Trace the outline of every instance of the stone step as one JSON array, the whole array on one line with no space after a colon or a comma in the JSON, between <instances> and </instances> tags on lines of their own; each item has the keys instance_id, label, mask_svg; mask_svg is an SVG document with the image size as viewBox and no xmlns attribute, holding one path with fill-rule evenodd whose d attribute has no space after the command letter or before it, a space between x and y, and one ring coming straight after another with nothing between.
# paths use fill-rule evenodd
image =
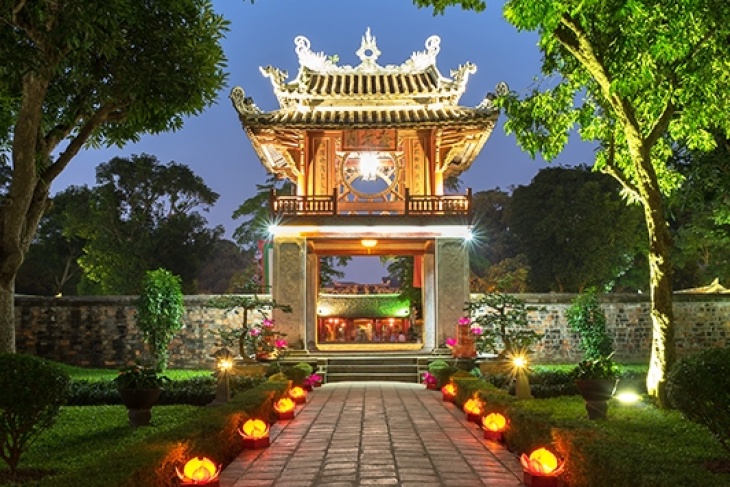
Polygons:
<instances>
[{"instance_id":1,"label":"stone step","mask_svg":"<svg viewBox=\"0 0 730 487\"><path fill-rule=\"evenodd\" d=\"M414 372L404 373L394 373L390 372L384 373L377 373L373 372L365 373L331 373L329 371L326 375L326 382L329 383L354 381L358 382L367 381L376 381L399 382L416 383L420 382L419 374Z\"/></svg>"}]
</instances>

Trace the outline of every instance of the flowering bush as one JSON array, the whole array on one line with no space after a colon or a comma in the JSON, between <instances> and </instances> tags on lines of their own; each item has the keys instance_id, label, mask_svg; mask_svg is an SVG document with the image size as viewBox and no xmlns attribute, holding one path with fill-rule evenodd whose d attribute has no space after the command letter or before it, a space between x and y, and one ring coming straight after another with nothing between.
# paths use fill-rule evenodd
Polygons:
<instances>
[{"instance_id":1,"label":"flowering bush","mask_svg":"<svg viewBox=\"0 0 730 487\"><path fill-rule=\"evenodd\" d=\"M435 376L429 372L425 372L423 375L422 380L424 384L429 385L436 385L438 381L437 380L436 376Z\"/></svg>"}]
</instances>

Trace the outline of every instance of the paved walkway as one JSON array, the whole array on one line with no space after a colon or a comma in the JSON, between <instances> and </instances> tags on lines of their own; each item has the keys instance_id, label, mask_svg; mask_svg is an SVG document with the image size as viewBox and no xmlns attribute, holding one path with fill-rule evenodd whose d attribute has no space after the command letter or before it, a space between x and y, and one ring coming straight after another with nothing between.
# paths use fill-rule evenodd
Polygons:
<instances>
[{"instance_id":1,"label":"paved walkway","mask_svg":"<svg viewBox=\"0 0 730 487\"><path fill-rule=\"evenodd\" d=\"M275 423L271 430L271 447L258 450L246 450L221 473L221 487L305 487L320 486L343 487L373 486L434 487L440 486L469 487L473 486L510 487L522 486L522 471L518 459L500 444L483 439L482 430L474 423L467 422L464 413L453 405L442 401L440 392L425 390L423 385L383 382L325 384L309 394L307 405L302 406L294 420Z\"/></svg>"}]
</instances>

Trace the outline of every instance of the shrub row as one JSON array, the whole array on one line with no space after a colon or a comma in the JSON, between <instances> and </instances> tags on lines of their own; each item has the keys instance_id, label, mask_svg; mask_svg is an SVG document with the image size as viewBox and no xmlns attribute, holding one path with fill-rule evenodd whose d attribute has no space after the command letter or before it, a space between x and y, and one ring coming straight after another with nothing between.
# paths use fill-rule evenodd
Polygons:
<instances>
[{"instance_id":1,"label":"shrub row","mask_svg":"<svg viewBox=\"0 0 730 487\"><path fill-rule=\"evenodd\" d=\"M171 487L179 485L174 469L193 456L206 456L225 466L234 460L242 450L240 437L238 430L247 418L256 417L272 420L272 404L286 392L288 384L281 382L265 382L237 395L227 404L206 408L191 418L189 422L172 429L150 436L139 442L120 450L102 453L96 461L82 471L70 471L41 483L42 486L69 487L80 485L87 487Z\"/></svg>"}]
</instances>

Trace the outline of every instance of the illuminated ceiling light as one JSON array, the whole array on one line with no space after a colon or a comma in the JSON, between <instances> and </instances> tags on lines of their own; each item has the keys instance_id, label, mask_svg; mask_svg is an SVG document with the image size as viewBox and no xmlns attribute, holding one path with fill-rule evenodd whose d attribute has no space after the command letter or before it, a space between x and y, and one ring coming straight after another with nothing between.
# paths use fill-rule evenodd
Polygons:
<instances>
[{"instance_id":1,"label":"illuminated ceiling light","mask_svg":"<svg viewBox=\"0 0 730 487\"><path fill-rule=\"evenodd\" d=\"M472 232L470 231L464 236L464 240L467 242L471 242L473 240L474 236Z\"/></svg>"},{"instance_id":2,"label":"illuminated ceiling light","mask_svg":"<svg viewBox=\"0 0 730 487\"><path fill-rule=\"evenodd\" d=\"M361 241L361 245L366 248L369 249L373 248L377 245L378 241L375 239L362 239Z\"/></svg>"},{"instance_id":3,"label":"illuminated ceiling light","mask_svg":"<svg viewBox=\"0 0 730 487\"><path fill-rule=\"evenodd\" d=\"M379 160L376 153L370 152L364 152L359 154L359 171L361 176L364 181L375 181L377 176L379 164Z\"/></svg>"}]
</instances>

